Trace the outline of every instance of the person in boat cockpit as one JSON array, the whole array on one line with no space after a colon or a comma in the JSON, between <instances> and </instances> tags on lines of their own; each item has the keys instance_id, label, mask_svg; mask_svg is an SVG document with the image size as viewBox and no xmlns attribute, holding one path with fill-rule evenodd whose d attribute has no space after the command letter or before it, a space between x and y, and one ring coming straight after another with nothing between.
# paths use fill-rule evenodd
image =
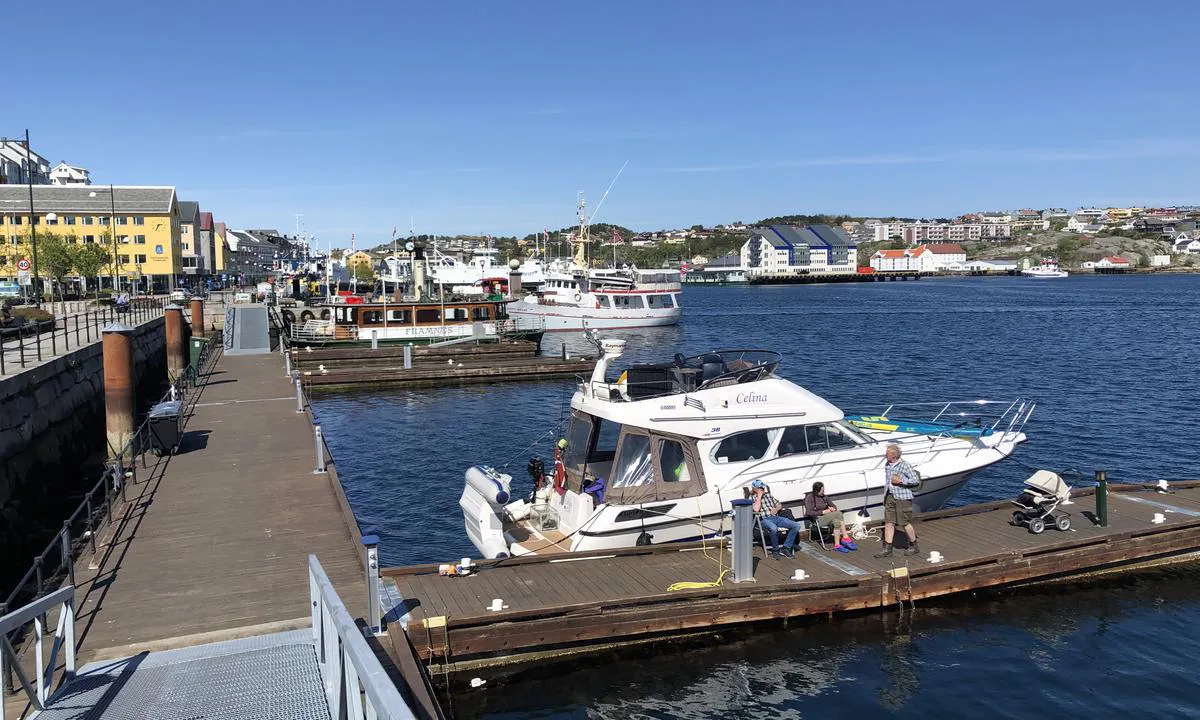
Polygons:
<instances>
[{"instance_id":1,"label":"person in boat cockpit","mask_svg":"<svg viewBox=\"0 0 1200 720\"><path fill-rule=\"evenodd\" d=\"M784 528L788 530L783 549L784 556L789 558L794 557L794 549L800 526L797 521L779 514L782 506L773 496L765 484L759 479L754 479L751 484L753 500L753 510L759 518L763 530L768 536L772 545L772 557L778 559L780 555L778 540L779 529Z\"/></svg>"}]
</instances>

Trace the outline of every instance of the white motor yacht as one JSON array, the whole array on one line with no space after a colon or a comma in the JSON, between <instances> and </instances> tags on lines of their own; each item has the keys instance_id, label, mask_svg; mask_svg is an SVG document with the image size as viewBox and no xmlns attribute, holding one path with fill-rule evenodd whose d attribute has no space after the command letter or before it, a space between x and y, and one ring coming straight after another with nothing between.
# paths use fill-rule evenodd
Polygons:
<instances>
[{"instance_id":1,"label":"white motor yacht","mask_svg":"<svg viewBox=\"0 0 1200 720\"><path fill-rule=\"evenodd\" d=\"M1070 274L1066 271L1061 269L1056 260L1045 260L1040 264L1021 271L1022 276L1045 279L1056 278L1066 278Z\"/></svg>"},{"instance_id":2,"label":"white motor yacht","mask_svg":"<svg viewBox=\"0 0 1200 720\"><path fill-rule=\"evenodd\" d=\"M978 471L1008 457L1026 438L1022 430L1033 411L1034 403L981 401L942 403L909 407L893 406L873 414L849 415L812 392L776 375L780 355L769 351L717 351L664 364L633 366L611 379L608 366L623 352L624 340L601 340L602 355L591 378L574 392L561 458L529 499L512 500L512 476L481 464L468 469L461 503L468 537L484 557L596 550L692 540L729 533L729 501L744 497L752 480L762 479L785 507L797 508L818 479L849 522L883 516L885 447L895 442L923 479L914 499L917 511L940 508ZM542 475L537 462L531 462L530 475Z\"/></svg>"}]
</instances>

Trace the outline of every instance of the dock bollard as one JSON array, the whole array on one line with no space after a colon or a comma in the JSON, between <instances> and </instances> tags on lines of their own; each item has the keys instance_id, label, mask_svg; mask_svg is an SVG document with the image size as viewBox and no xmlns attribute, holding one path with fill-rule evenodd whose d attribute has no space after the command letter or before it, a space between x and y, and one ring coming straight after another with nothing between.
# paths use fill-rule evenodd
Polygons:
<instances>
[{"instance_id":1,"label":"dock bollard","mask_svg":"<svg viewBox=\"0 0 1200 720\"><path fill-rule=\"evenodd\" d=\"M378 331L373 329L371 332L371 350L378 350Z\"/></svg>"},{"instance_id":2,"label":"dock bollard","mask_svg":"<svg viewBox=\"0 0 1200 720\"><path fill-rule=\"evenodd\" d=\"M750 581L754 581L753 570L753 527L755 518L753 512L753 500L746 498L731 500L733 511L733 582L738 583Z\"/></svg>"},{"instance_id":3,"label":"dock bollard","mask_svg":"<svg viewBox=\"0 0 1200 720\"><path fill-rule=\"evenodd\" d=\"M290 354L286 352L283 353L285 360L285 377L291 377L292 373L291 366L291 361Z\"/></svg>"},{"instance_id":4,"label":"dock bollard","mask_svg":"<svg viewBox=\"0 0 1200 720\"><path fill-rule=\"evenodd\" d=\"M296 414L300 414L304 412L303 395L301 379L298 375L295 379L295 383L297 406Z\"/></svg>"},{"instance_id":5,"label":"dock bollard","mask_svg":"<svg viewBox=\"0 0 1200 720\"><path fill-rule=\"evenodd\" d=\"M379 576L378 549L379 539L377 535L372 534L361 537L365 555L366 588L368 597L367 630L373 635L377 635L382 632L381 611L379 597Z\"/></svg>"},{"instance_id":6,"label":"dock bollard","mask_svg":"<svg viewBox=\"0 0 1200 720\"><path fill-rule=\"evenodd\" d=\"M404 369L408 370L412 368L412 359L413 347L412 343L407 343L404 347L403 365Z\"/></svg>"},{"instance_id":7,"label":"dock bollard","mask_svg":"<svg viewBox=\"0 0 1200 720\"><path fill-rule=\"evenodd\" d=\"M1095 473L1095 478L1097 485L1095 493L1095 512L1097 521L1100 527L1108 527L1108 507L1107 503L1108 489L1106 475L1106 471L1098 469Z\"/></svg>"},{"instance_id":8,"label":"dock bollard","mask_svg":"<svg viewBox=\"0 0 1200 720\"><path fill-rule=\"evenodd\" d=\"M565 342L561 343L561 359L565 361L569 358L569 354Z\"/></svg>"},{"instance_id":9,"label":"dock bollard","mask_svg":"<svg viewBox=\"0 0 1200 720\"><path fill-rule=\"evenodd\" d=\"M314 425L314 436L316 456L316 468L313 474L322 474L326 472L326 466L323 449L323 437L320 425Z\"/></svg>"}]
</instances>

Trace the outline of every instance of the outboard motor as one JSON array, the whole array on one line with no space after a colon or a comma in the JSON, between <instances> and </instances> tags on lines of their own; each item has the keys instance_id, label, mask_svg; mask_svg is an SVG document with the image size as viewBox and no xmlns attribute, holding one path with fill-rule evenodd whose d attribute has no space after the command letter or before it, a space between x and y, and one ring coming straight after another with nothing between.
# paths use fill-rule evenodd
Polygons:
<instances>
[{"instance_id":1,"label":"outboard motor","mask_svg":"<svg viewBox=\"0 0 1200 720\"><path fill-rule=\"evenodd\" d=\"M530 460L527 466L527 470L533 482L534 490L531 496L540 490L545 480L545 466L543 461L540 457L534 456Z\"/></svg>"}]
</instances>

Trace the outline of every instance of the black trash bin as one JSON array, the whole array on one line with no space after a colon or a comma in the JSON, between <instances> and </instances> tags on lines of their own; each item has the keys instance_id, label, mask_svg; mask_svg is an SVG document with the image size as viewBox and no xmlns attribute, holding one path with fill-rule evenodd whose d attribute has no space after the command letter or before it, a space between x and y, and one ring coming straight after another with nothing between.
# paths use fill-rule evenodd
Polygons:
<instances>
[{"instance_id":1,"label":"black trash bin","mask_svg":"<svg viewBox=\"0 0 1200 720\"><path fill-rule=\"evenodd\" d=\"M151 408L148 420L148 441L149 449L157 456L169 455L177 450L181 440L182 431L181 422L182 402L177 400L160 402Z\"/></svg>"}]
</instances>

